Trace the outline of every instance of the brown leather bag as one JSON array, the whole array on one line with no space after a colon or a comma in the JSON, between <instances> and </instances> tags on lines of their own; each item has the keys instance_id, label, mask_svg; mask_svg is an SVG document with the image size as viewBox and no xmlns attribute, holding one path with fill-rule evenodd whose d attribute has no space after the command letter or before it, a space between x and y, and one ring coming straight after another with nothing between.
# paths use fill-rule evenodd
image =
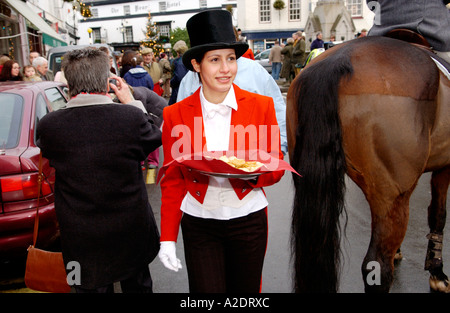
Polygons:
<instances>
[{"instance_id":1,"label":"brown leather bag","mask_svg":"<svg viewBox=\"0 0 450 313\"><path fill-rule=\"evenodd\" d=\"M39 291L58 293L68 293L71 289L67 282L67 276L61 252L51 252L36 248L36 244L39 224L39 201L41 190L41 186L43 177L42 172L42 152L39 159L38 197L33 236L33 243L28 249L28 253L25 274L25 283L28 288Z\"/></svg>"}]
</instances>

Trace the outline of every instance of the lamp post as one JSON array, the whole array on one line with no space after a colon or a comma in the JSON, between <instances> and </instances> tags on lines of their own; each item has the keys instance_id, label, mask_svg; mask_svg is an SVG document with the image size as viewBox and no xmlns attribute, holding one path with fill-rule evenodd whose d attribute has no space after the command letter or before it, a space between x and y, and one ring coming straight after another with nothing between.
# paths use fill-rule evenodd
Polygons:
<instances>
[{"instance_id":1,"label":"lamp post","mask_svg":"<svg viewBox=\"0 0 450 313\"><path fill-rule=\"evenodd\" d=\"M92 39L91 35L92 31L92 28L88 28L87 31L89 34L89 42L90 46L92 43Z\"/></svg>"},{"instance_id":2,"label":"lamp post","mask_svg":"<svg viewBox=\"0 0 450 313\"><path fill-rule=\"evenodd\" d=\"M127 42L126 41L126 24L128 23L127 20L121 20L121 28L123 43Z\"/></svg>"}]
</instances>

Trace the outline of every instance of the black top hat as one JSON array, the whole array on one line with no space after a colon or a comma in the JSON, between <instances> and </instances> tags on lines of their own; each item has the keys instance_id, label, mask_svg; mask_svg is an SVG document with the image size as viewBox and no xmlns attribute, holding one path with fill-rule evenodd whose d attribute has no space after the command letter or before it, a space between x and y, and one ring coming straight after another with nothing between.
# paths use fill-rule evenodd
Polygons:
<instances>
[{"instance_id":1,"label":"black top hat","mask_svg":"<svg viewBox=\"0 0 450 313\"><path fill-rule=\"evenodd\" d=\"M192 47L183 54L182 60L187 69L194 71L191 60L198 57L211 50L224 49L235 49L237 59L244 54L249 48L248 44L241 42L237 42L232 22L232 18L230 12L223 10L210 10L208 11L204 11L195 15L188 20L186 25Z\"/></svg>"}]
</instances>

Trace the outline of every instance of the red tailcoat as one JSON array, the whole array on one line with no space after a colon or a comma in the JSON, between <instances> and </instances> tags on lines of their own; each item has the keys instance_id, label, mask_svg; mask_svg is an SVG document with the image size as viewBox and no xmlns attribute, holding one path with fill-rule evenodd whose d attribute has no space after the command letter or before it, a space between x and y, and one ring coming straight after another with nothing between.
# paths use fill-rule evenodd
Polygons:
<instances>
[{"instance_id":1,"label":"red tailcoat","mask_svg":"<svg viewBox=\"0 0 450 313\"><path fill-rule=\"evenodd\" d=\"M232 109L230 128L230 142L229 150L239 151L258 148L278 158L283 159L280 144L280 136L273 102L272 98L245 91L233 84L238 107L237 111ZM179 102L165 108L163 112L163 121L162 139L164 155L164 165L170 163L173 159L185 154L198 153L206 150L206 141L203 122L199 88L193 95ZM162 201L161 208L161 241L176 241L177 239L182 212L180 208L183 199L188 191L197 200L202 204L208 187L209 177L189 168L181 166L169 166L161 182ZM238 179L230 179L230 183L239 199L245 197L253 188L269 186L279 181L283 175L285 171L275 171L260 175L256 182ZM239 131L243 129L250 129L255 131L258 138Z\"/></svg>"}]
</instances>

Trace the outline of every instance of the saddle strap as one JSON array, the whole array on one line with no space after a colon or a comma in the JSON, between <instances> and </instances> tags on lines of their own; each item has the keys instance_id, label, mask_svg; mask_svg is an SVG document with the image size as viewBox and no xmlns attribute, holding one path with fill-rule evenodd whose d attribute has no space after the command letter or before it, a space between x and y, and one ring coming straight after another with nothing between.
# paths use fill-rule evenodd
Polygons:
<instances>
[{"instance_id":1,"label":"saddle strap","mask_svg":"<svg viewBox=\"0 0 450 313\"><path fill-rule=\"evenodd\" d=\"M38 233L39 223L39 203L41 191L41 187L43 178L42 171L42 152L40 152L39 159L39 167L38 182L38 186L37 203L35 219L33 235L33 247L37 246L36 245Z\"/></svg>"},{"instance_id":2,"label":"saddle strap","mask_svg":"<svg viewBox=\"0 0 450 313\"><path fill-rule=\"evenodd\" d=\"M395 39L401 40L421 47L426 49L431 50L431 46L425 37L424 37L420 34L414 31L407 29L395 29L390 31L384 36L389 37Z\"/></svg>"}]
</instances>

